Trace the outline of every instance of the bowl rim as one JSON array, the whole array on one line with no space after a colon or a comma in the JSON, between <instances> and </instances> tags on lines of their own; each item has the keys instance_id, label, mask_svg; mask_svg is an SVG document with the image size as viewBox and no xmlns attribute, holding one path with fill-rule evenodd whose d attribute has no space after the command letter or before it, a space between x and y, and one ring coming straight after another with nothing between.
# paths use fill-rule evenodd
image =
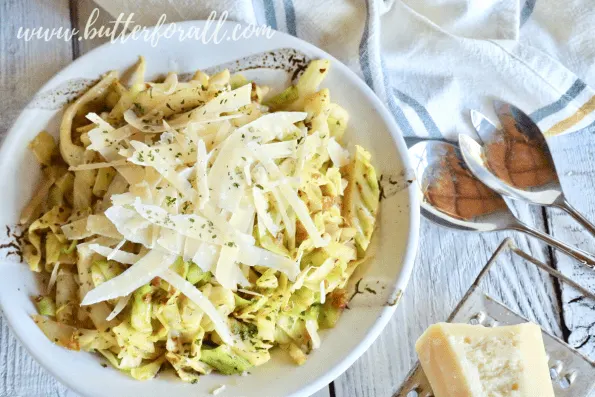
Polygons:
<instances>
[{"instance_id":1,"label":"bowl rim","mask_svg":"<svg viewBox=\"0 0 595 397\"><path fill-rule=\"evenodd\" d=\"M413 271L418 248L420 225L420 199L414 183L404 188L408 193L408 209L409 229L404 253L402 257L402 268L394 284L394 295L397 299L395 305L384 305L377 318L362 340L337 364L329 368L312 382L288 396L293 397L308 396L318 391L336 379L364 354L386 326L394 313L401 297L407 286ZM270 28L275 34L281 36L287 47L303 50L310 54L328 59L333 63L333 67L341 69L356 87L374 107L376 111L386 125L405 169L412 169L411 162L402 133L393 117L377 95L356 73L336 58L320 48L301 39ZM15 120L7 132L0 148L0 159L10 157L10 147L18 143L20 139L17 133L26 117L25 110L34 103L36 95L52 88L66 71L76 67L88 58L92 58L99 50L109 46L122 45L120 41L116 43L106 42L79 57L51 77L34 95ZM0 309L13 334L27 351L38 363L61 383L80 395L88 395L88 390L82 389L68 378L54 371L46 359L46 355L39 352L23 340L18 332L17 317L10 311L4 310L5 302L0 294ZM182 28L206 24L208 20L191 20L173 23ZM245 23L230 21L225 21L222 26L227 27L239 25L245 27ZM128 34L126 42L136 40ZM172 23L163 24L162 29L167 29ZM152 31L155 27L149 27L148 32ZM170 39L165 39L163 45Z\"/></svg>"}]
</instances>

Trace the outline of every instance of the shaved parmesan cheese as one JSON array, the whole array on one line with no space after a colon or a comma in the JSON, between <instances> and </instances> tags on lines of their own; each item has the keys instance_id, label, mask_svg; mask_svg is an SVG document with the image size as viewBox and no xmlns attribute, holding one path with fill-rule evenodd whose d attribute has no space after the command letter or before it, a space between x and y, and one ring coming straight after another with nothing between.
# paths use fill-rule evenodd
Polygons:
<instances>
[{"instance_id":1,"label":"shaved parmesan cheese","mask_svg":"<svg viewBox=\"0 0 595 397\"><path fill-rule=\"evenodd\" d=\"M183 134L170 127L168 123L164 120L163 122L166 127L171 131L177 144L181 147L183 151L187 152L189 149L189 141L185 134Z\"/></svg>"},{"instance_id":2,"label":"shaved parmesan cheese","mask_svg":"<svg viewBox=\"0 0 595 397\"><path fill-rule=\"evenodd\" d=\"M296 151L297 145L297 140L292 140L290 141L285 141L261 145L261 149L272 159L277 159L289 157L294 156Z\"/></svg>"},{"instance_id":3,"label":"shaved parmesan cheese","mask_svg":"<svg viewBox=\"0 0 595 397\"><path fill-rule=\"evenodd\" d=\"M111 197L111 200L114 206L123 206L133 204L138 196L131 192L127 192L120 194L116 194Z\"/></svg>"},{"instance_id":4,"label":"shaved parmesan cheese","mask_svg":"<svg viewBox=\"0 0 595 397\"><path fill-rule=\"evenodd\" d=\"M183 128L187 126L191 123L211 123L238 118L242 116L241 114L218 116L212 114L199 120L194 120L187 117L186 119L182 118L171 121L167 126L164 124L154 124L148 123L141 118L139 118L133 110L129 110L124 113L125 121L138 130L148 134L161 133L166 131L171 128Z\"/></svg>"},{"instance_id":5,"label":"shaved parmesan cheese","mask_svg":"<svg viewBox=\"0 0 595 397\"><path fill-rule=\"evenodd\" d=\"M174 168L165 161L157 150L150 147L145 144L138 141L132 141L131 144L135 149L135 154L127 159L132 163L144 166L149 166L154 168L166 179L186 198L192 201L195 198L196 194L188 180L183 178Z\"/></svg>"},{"instance_id":6,"label":"shaved parmesan cheese","mask_svg":"<svg viewBox=\"0 0 595 397\"><path fill-rule=\"evenodd\" d=\"M299 220L301 221L313 242L316 247L323 247L328 245L328 241L324 240L321 236L309 214L309 211L306 205L299 197L295 191L289 186L285 184L282 184L278 187L281 193L295 212ZM257 144L249 144L249 146L257 158L263 163L270 175L274 178L281 178L284 176L276 164L262 152Z\"/></svg>"},{"instance_id":7,"label":"shaved parmesan cheese","mask_svg":"<svg viewBox=\"0 0 595 397\"><path fill-rule=\"evenodd\" d=\"M251 161L250 163L246 163L243 169L244 175L245 180L247 185L250 186L252 185L251 166Z\"/></svg>"},{"instance_id":8,"label":"shaved parmesan cheese","mask_svg":"<svg viewBox=\"0 0 595 397\"><path fill-rule=\"evenodd\" d=\"M305 321L305 326L308 333L310 337L312 344L312 349L317 349L320 347L321 341L320 337L318 333L318 325L316 321L316 320L309 319Z\"/></svg>"},{"instance_id":9,"label":"shaved parmesan cheese","mask_svg":"<svg viewBox=\"0 0 595 397\"><path fill-rule=\"evenodd\" d=\"M135 196L133 202L138 198L144 202L153 202L154 198L154 192L152 188L145 180L141 182L129 187L129 193L131 196ZM129 202L125 204L130 204Z\"/></svg>"},{"instance_id":10,"label":"shaved parmesan cheese","mask_svg":"<svg viewBox=\"0 0 595 397\"><path fill-rule=\"evenodd\" d=\"M290 292L293 292L298 290L302 288L307 277L310 272L313 268L312 266L308 266L300 272L294 281L294 283L290 288ZM298 257L298 264L301 260L300 257L299 259Z\"/></svg>"},{"instance_id":11,"label":"shaved parmesan cheese","mask_svg":"<svg viewBox=\"0 0 595 397\"><path fill-rule=\"evenodd\" d=\"M99 116L95 113L90 113L86 114L86 118L95 124L100 128L108 132L114 131L114 127L113 127Z\"/></svg>"},{"instance_id":12,"label":"shaved parmesan cheese","mask_svg":"<svg viewBox=\"0 0 595 397\"><path fill-rule=\"evenodd\" d=\"M326 299L325 285L325 281L323 279L320 283L320 303L323 304L325 303Z\"/></svg>"},{"instance_id":13,"label":"shaved parmesan cheese","mask_svg":"<svg viewBox=\"0 0 595 397\"><path fill-rule=\"evenodd\" d=\"M163 228L159 228L159 235L157 239L157 243L160 247L169 252L173 254L179 255L183 252L184 246L185 241L183 236L179 234L174 230Z\"/></svg>"},{"instance_id":14,"label":"shaved parmesan cheese","mask_svg":"<svg viewBox=\"0 0 595 397\"><path fill-rule=\"evenodd\" d=\"M160 155L163 160L168 164L172 165L189 164L195 162L195 157L189 148L183 148L179 143L173 142L175 143L159 144L150 146L150 148ZM130 157L135 153L131 153L129 157ZM168 133L169 132L165 132L161 135Z\"/></svg>"},{"instance_id":15,"label":"shaved parmesan cheese","mask_svg":"<svg viewBox=\"0 0 595 397\"><path fill-rule=\"evenodd\" d=\"M192 260L198 251L202 243L201 241L196 239L186 237L183 246L183 250L181 254L182 255L184 260L187 261L192 261Z\"/></svg>"},{"instance_id":16,"label":"shaved parmesan cheese","mask_svg":"<svg viewBox=\"0 0 595 397\"><path fill-rule=\"evenodd\" d=\"M215 269L215 276L218 282L225 288L235 291L239 282L237 278L238 272L237 273L238 267L236 263L236 259L238 256L239 249L236 247L223 246L221 249L221 253Z\"/></svg>"},{"instance_id":17,"label":"shaved parmesan cheese","mask_svg":"<svg viewBox=\"0 0 595 397\"><path fill-rule=\"evenodd\" d=\"M162 208L158 206L141 204L140 200L137 198L133 205L138 214L152 224L160 226L174 231L178 234L199 240L217 244L221 244L221 238L208 220L198 215L193 214L187 215L172 215Z\"/></svg>"},{"instance_id":18,"label":"shaved parmesan cheese","mask_svg":"<svg viewBox=\"0 0 595 397\"><path fill-rule=\"evenodd\" d=\"M279 189L284 197L294 210L299 220L301 221L313 242L316 247L323 247L327 245L329 241L325 241L321 236L310 216L307 208L303 201L299 197L288 185L280 185Z\"/></svg>"},{"instance_id":19,"label":"shaved parmesan cheese","mask_svg":"<svg viewBox=\"0 0 595 397\"><path fill-rule=\"evenodd\" d=\"M348 151L343 148L335 139L334 136L328 140L327 149L328 153L332 161L334 166L340 168L348 164L349 164L349 155Z\"/></svg>"},{"instance_id":20,"label":"shaved parmesan cheese","mask_svg":"<svg viewBox=\"0 0 595 397\"><path fill-rule=\"evenodd\" d=\"M90 249L98 254L103 256L107 258L108 260L111 259L124 264L133 264L140 260L142 256L119 250L119 248L113 249L109 247L104 246L97 244L89 244L89 249Z\"/></svg>"},{"instance_id":21,"label":"shaved parmesan cheese","mask_svg":"<svg viewBox=\"0 0 595 397\"><path fill-rule=\"evenodd\" d=\"M100 127L94 129L88 132L88 137L92 144L87 147L87 150L93 150L101 153L103 149L109 148L114 150L119 147L123 147L120 142L128 138L134 133L134 129L127 125L120 128L110 130Z\"/></svg>"},{"instance_id":22,"label":"shaved parmesan cheese","mask_svg":"<svg viewBox=\"0 0 595 397\"><path fill-rule=\"evenodd\" d=\"M217 210L209 204L207 204L202 212L206 219L212 222L216 230L221 231L226 238L236 243L242 243L254 245L255 241L254 237L249 234L243 233L232 226L225 217L221 215L221 211Z\"/></svg>"},{"instance_id":23,"label":"shaved parmesan cheese","mask_svg":"<svg viewBox=\"0 0 595 397\"><path fill-rule=\"evenodd\" d=\"M174 118L170 124L178 128L181 121L183 123L190 119L194 122L210 119L223 113L237 110L242 107L251 103L251 84L247 84L237 89L221 93L201 107L179 115Z\"/></svg>"},{"instance_id":24,"label":"shaved parmesan cheese","mask_svg":"<svg viewBox=\"0 0 595 397\"><path fill-rule=\"evenodd\" d=\"M120 234L129 241L142 244L150 248L152 247L152 241L149 226L150 226L150 222L139 215L136 211L120 206L115 205L105 210L105 215L114 225Z\"/></svg>"},{"instance_id":25,"label":"shaved parmesan cheese","mask_svg":"<svg viewBox=\"0 0 595 397\"><path fill-rule=\"evenodd\" d=\"M90 215L87 218L86 227L87 231L94 235L98 235L116 239L122 239L122 235L118 231L112 222L103 214L98 214L96 215Z\"/></svg>"},{"instance_id":26,"label":"shaved parmesan cheese","mask_svg":"<svg viewBox=\"0 0 595 397\"><path fill-rule=\"evenodd\" d=\"M192 260L195 263L205 272L210 271L214 273L214 269L217 262L219 255L221 247L213 244L202 243L196 253Z\"/></svg>"},{"instance_id":27,"label":"shaved parmesan cheese","mask_svg":"<svg viewBox=\"0 0 595 397\"><path fill-rule=\"evenodd\" d=\"M298 262L292 260L286 257L261 248L256 246L242 245L238 255L238 261L249 266L261 266L284 272L292 282L296 278L300 271Z\"/></svg>"},{"instance_id":28,"label":"shaved parmesan cheese","mask_svg":"<svg viewBox=\"0 0 595 397\"><path fill-rule=\"evenodd\" d=\"M271 159L281 159L295 156L296 151L297 143L296 139L291 141L287 141L264 144L260 146L261 150L267 154ZM243 156L245 157L253 155L250 150L244 147L235 149L234 156L239 157Z\"/></svg>"},{"instance_id":29,"label":"shaved parmesan cheese","mask_svg":"<svg viewBox=\"0 0 595 397\"><path fill-rule=\"evenodd\" d=\"M194 286L176 273L168 269L159 276L195 303L198 307L202 309L212 322L215 329L220 337L226 344L233 345L234 341L226 319L220 314L212 303Z\"/></svg>"},{"instance_id":30,"label":"shaved parmesan cheese","mask_svg":"<svg viewBox=\"0 0 595 397\"><path fill-rule=\"evenodd\" d=\"M122 247L126 242L126 240L124 239L119 243L118 243L111 253L108 254L106 258L108 261L114 259L114 258L117 254L121 252L120 250Z\"/></svg>"},{"instance_id":31,"label":"shaved parmesan cheese","mask_svg":"<svg viewBox=\"0 0 595 397\"><path fill-rule=\"evenodd\" d=\"M196 175L196 181L198 197L198 208L202 210L210 198L210 193L209 189L207 171L207 167L208 157L204 141L201 138L197 143Z\"/></svg>"},{"instance_id":32,"label":"shaved parmesan cheese","mask_svg":"<svg viewBox=\"0 0 595 397\"><path fill-rule=\"evenodd\" d=\"M296 226L295 221L290 218L287 210L286 203L285 199L281 195L277 187L271 187L270 191L275 199L278 208L283 220L287 233L289 241L289 245L291 249L295 248L295 240Z\"/></svg>"},{"instance_id":33,"label":"shaved parmesan cheese","mask_svg":"<svg viewBox=\"0 0 595 397\"><path fill-rule=\"evenodd\" d=\"M177 171L181 178L188 180L194 179L196 177L195 166L188 167L186 166L181 166L177 168Z\"/></svg>"},{"instance_id":34,"label":"shaved parmesan cheese","mask_svg":"<svg viewBox=\"0 0 595 397\"><path fill-rule=\"evenodd\" d=\"M301 175L301 174L304 169L306 161L310 155L310 150L309 146L305 144L307 136L307 129L301 138L302 143L298 145L296 153L297 160L294 175L297 176Z\"/></svg>"},{"instance_id":35,"label":"shaved parmesan cheese","mask_svg":"<svg viewBox=\"0 0 595 397\"><path fill-rule=\"evenodd\" d=\"M253 142L266 143L282 135L288 130L296 127L292 124L305 119L307 113L293 112L278 112L265 115L237 129L221 145L218 155L209 172L209 186L213 189L212 197L218 200L220 207L234 212L245 193L246 182L243 178L239 178L236 172L236 166L241 171L240 163L241 155L235 150L245 148L248 143Z\"/></svg>"},{"instance_id":36,"label":"shaved parmesan cheese","mask_svg":"<svg viewBox=\"0 0 595 397\"><path fill-rule=\"evenodd\" d=\"M341 181L341 190L340 194L343 195L344 195L344 192L348 185L348 181L344 178L342 178Z\"/></svg>"},{"instance_id":37,"label":"shaved parmesan cheese","mask_svg":"<svg viewBox=\"0 0 595 397\"><path fill-rule=\"evenodd\" d=\"M133 110L129 110L124 113L124 117L125 121L139 130L148 133L158 133L166 131L172 128L183 128L192 123L206 123L225 120L242 117L242 114L221 116L221 113L231 112L236 110L251 103L251 85L249 84L235 90L222 93L208 102L203 106L184 113L179 114L169 121L167 127L165 124L159 125L148 123L141 118L139 118Z\"/></svg>"},{"instance_id":38,"label":"shaved parmesan cheese","mask_svg":"<svg viewBox=\"0 0 595 397\"><path fill-rule=\"evenodd\" d=\"M163 145L167 145L173 143L174 139L174 135L173 132L169 131L164 131L160 136L159 142Z\"/></svg>"},{"instance_id":39,"label":"shaved parmesan cheese","mask_svg":"<svg viewBox=\"0 0 595 397\"><path fill-rule=\"evenodd\" d=\"M232 125L230 121L224 121L219 123L219 125L215 133L209 133L202 136L205 141L210 141L209 149L212 153L210 154L214 161L220 149L221 144L228 138L233 131L232 129Z\"/></svg>"},{"instance_id":40,"label":"shaved parmesan cheese","mask_svg":"<svg viewBox=\"0 0 595 397\"><path fill-rule=\"evenodd\" d=\"M260 221L261 220L266 228L271 234L271 235L276 236L279 231L279 227L275 223L268 211L268 202L262 192L259 188L252 188L254 203Z\"/></svg>"},{"instance_id":41,"label":"shaved parmesan cheese","mask_svg":"<svg viewBox=\"0 0 595 397\"><path fill-rule=\"evenodd\" d=\"M295 123L302 121L306 118L307 113L303 112L275 112L266 114L236 130L232 136L240 136L245 133L244 139L246 143L253 141L261 141L257 143L264 144L276 138L281 138L289 131L295 129Z\"/></svg>"},{"instance_id":42,"label":"shaved parmesan cheese","mask_svg":"<svg viewBox=\"0 0 595 397\"><path fill-rule=\"evenodd\" d=\"M234 227L241 233L252 233L255 211L254 206L246 206L242 208L240 208L235 212L234 212L230 220L230 225ZM247 239L249 240L243 240L248 244L254 244L254 239Z\"/></svg>"},{"instance_id":43,"label":"shaved parmesan cheese","mask_svg":"<svg viewBox=\"0 0 595 397\"><path fill-rule=\"evenodd\" d=\"M129 268L121 274L101 284L97 287L86 294L81 304L84 306L123 296L130 294L143 285L147 283L157 276L170 266L176 259L175 255L154 249L152 249L144 256Z\"/></svg>"},{"instance_id":44,"label":"shaved parmesan cheese","mask_svg":"<svg viewBox=\"0 0 595 397\"><path fill-rule=\"evenodd\" d=\"M229 285L234 286L228 289L235 290L237 285L248 286L250 284L245 276L242 272L236 260L238 256L239 250L235 242L231 241L223 244L216 267L215 278L224 286ZM255 212L253 208L248 208L244 209L239 209L232 215L229 224L241 233L248 231L248 226L252 223ZM247 241L243 239L244 244L252 244L252 241ZM223 281L219 281L220 276Z\"/></svg>"},{"instance_id":45,"label":"shaved parmesan cheese","mask_svg":"<svg viewBox=\"0 0 595 397\"><path fill-rule=\"evenodd\" d=\"M99 152L108 163L125 160L118 152L120 141L132 135L132 130L129 126L125 126L117 130L115 130L108 124L103 121L99 116L95 115L98 119L97 122L107 124L106 126L102 124L96 129L89 131L88 136L91 142L87 149ZM142 170L129 165L123 166L115 166L116 170L126 179L128 183L133 184L142 180ZM89 115L94 120L93 113Z\"/></svg>"},{"instance_id":46,"label":"shaved parmesan cheese","mask_svg":"<svg viewBox=\"0 0 595 397\"><path fill-rule=\"evenodd\" d=\"M105 320L110 321L114 319L120 312L124 310L128 303L131 297L131 294L120 298L114 308L110 314Z\"/></svg>"},{"instance_id":47,"label":"shaved parmesan cheese","mask_svg":"<svg viewBox=\"0 0 595 397\"><path fill-rule=\"evenodd\" d=\"M52 270L48 284L47 288L48 294L50 293L57 279L58 271L60 266L60 262L56 262Z\"/></svg>"},{"instance_id":48,"label":"shaved parmesan cheese","mask_svg":"<svg viewBox=\"0 0 595 397\"><path fill-rule=\"evenodd\" d=\"M307 283L315 285L318 283L323 282L326 277L333 269L336 263L336 259L331 257L332 258L328 258L308 276Z\"/></svg>"}]
</instances>

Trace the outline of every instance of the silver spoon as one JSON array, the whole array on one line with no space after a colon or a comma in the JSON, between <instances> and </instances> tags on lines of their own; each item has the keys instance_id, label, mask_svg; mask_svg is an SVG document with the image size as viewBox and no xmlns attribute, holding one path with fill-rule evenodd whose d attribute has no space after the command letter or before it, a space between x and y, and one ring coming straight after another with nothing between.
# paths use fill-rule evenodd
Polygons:
<instances>
[{"instance_id":1,"label":"silver spoon","mask_svg":"<svg viewBox=\"0 0 595 397\"><path fill-rule=\"evenodd\" d=\"M543 156L543 167L549 167L545 172L551 172L554 177L547 183L529 188L517 188L493 173L488 163L485 146L502 139L502 130L493 125L487 118L477 111L471 110L471 116L472 122L483 143L483 147L471 138L464 136L459 136L459 144L464 158L471 171L488 186L502 195L515 199L538 205L555 207L564 210L595 237L595 226L572 206L565 198L546 139L536 124L523 112L512 105L498 101L494 101L495 110L502 123L513 122L518 132L526 137L532 144L537 145Z\"/></svg>"},{"instance_id":2,"label":"silver spoon","mask_svg":"<svg viewBox=\"0 0 595 397\"><path fill-rule=\"evenodd\" d=\"M507 230L519 231L535 237L560 250L590 267L595 267L595 258L584 251L572 247L542 232L528 226L514 216L504 199L498 194L481 183L468 169L457 146L449 143L438 141L424 141L416 144L409 148L409 153L412 159L416 178L421 188L420 192L423 196L421 203L421 212L428 219L440 225L460 230L483 232ZM471 179L474 183L473 188L479 197L465 197L465 193L455 193L454 200L457 214L445 207L451 204L451 198L448 193L441 196L446 204L442 203L437 206L438 200L430 192L439 190L434 188L443 182L445 186L450 186L450 182L443 177L449 173L445 169L449 163L444 159L449 159L460 166L464 173L452 174L454 183L461 183L465 178L468 186ZM462 218L459 213L470 209L465 206L465 199L474 204L482 203L494 211L484 214L479 213L469 218Z\"/></svg>"}]
</instances>

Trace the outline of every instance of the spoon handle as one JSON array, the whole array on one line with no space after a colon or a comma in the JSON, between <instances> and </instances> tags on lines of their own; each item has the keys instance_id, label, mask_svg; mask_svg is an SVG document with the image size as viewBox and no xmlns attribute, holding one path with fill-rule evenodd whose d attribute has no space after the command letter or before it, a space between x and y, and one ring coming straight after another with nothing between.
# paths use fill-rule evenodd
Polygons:
<instances>
[{"instance_id":1,"label":"spoon handle","mask_svg":"<svg viewBox=\"0 0 595 397\"><path fill-rule=\"evenodd\" d=\"M521 223L519 223L511 228L514 230L520 231L537 238L576 259L583 264L591 268L595 268L595 257L577 248L575 248L554 238L547 234Z\"/></svg>"},{"instance_id":2,"label":"spoon handle","mask_svg":"<svg viewBox=\"0 0 595 397\"><path fill-rule=\"evenodd\" d=\"M564 199L556 206L563 210L573 217L580 224L591 233L591 235L595 236L595 225L587 219L579 212L565 199Z\"/></svg>"}]
</instances>

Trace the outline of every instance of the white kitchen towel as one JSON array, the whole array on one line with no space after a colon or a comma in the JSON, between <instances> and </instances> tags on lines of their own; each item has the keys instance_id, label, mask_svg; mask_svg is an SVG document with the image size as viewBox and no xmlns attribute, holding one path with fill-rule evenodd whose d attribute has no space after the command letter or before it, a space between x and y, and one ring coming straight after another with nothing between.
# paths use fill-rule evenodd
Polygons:
<instances>
[{"instance_id":1,"label":"white kitchen towel","mask_svg":"<svg viewBox=\"0 0 595 397\"><path fill-rule=\"evenodd\" d=\"M247 23L267 24L278 30L297 36L329 52L357 72L388 106L405 136L431 137L453 139L460 133L473 134L468 109L476 109L491 115L491 99L500 99L514 104L529 114L547 134L556 135L586 128L595 130L595 92L588 84L595 84L595 8L590 0L329 0L320 1L294 0L95 0L112 15L135 13L135 21L146 26L154 25L162 14L166 14L168 22L207 18L212 11L229 12L229 19Z\"/></svg>"}]
</instances>

